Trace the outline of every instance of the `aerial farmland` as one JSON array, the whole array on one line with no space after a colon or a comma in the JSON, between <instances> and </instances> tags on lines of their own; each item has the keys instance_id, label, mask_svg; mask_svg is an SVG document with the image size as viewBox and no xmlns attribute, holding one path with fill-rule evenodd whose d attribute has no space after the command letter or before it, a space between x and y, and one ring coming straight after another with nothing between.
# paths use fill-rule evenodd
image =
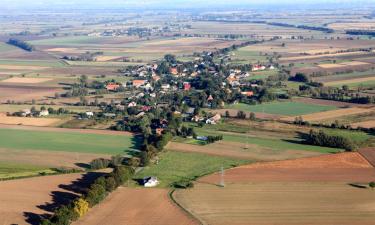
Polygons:
<instances>
[{"instance_id":1,"label":"aerial farmland","mask_svg":"<svg viewBox=\"0 0 375 225\"><path fill-rule=\"evenodd\" d=\"M5 0L0 10L0 224L71 225L169 225L180 224L241 225L373 225L375 220L375 73L375 9L371 1L348 1L338 4L334 1L312 0L308 3L287 1L259 3L236 0L232 2L216 1L125 1L45 1Z\"/></svg>"}]
</instances>

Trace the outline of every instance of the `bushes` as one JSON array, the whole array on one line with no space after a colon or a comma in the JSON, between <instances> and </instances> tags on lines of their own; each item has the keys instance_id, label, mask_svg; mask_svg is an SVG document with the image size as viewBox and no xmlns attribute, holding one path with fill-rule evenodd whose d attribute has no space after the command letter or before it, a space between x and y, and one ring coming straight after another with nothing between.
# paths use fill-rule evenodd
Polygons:
<instances>
[{"instance_id":1,"label":"bushes","mask_svg":"<svg viewBox=\"0 0 375 225\"><path fill-rule=\"evenodd\" d=\"M83 216L88 212L89 208L89 204L85 199L81 198L78 199L73 202L74 207L73 208L73 209L78 216L81 217Z\"/></svg>"},{"instance_id":2,"label":"bushes","mask_svg":"<svg viewBox=\"0 0 375 225\"><path fill-rule=\"evenodd\" d=\"M172 184L171 186L175 188L184 189L193 188L194 186L193 182L189 180L180 180L182 181L177 181L173 183Z\"/></svg>"},{"instance_id":3,"label":"bushes","mask_svg":"<svg viewBox=\"0 0 375 225\"><path fill-rule=\"evenodd\" d=\"M207 136L207 140L206 141L208 144L213 143L217 141L223 140L223 136L221 135L217 136Z\"/></svg>"},{"instance_id":4,"label":"bushes","mask_svg":"<svg viewBox=\"0 0 375 225\"><path fill-rule=\"evenodd\" d=\"M68 225L82 216L88 212L89 208L101 202L107 195L133 176L134 172L134 168L123 166L119 166L114 168L113 172L106 176L99 177L90 187L87 191L85 195L72 201L70 204L62 206L56 210L53 215L48 219L42 220L41 225Z\"/></svg>"},{"instance_id":5,"label":"bushes","mask_svg":"<svg viewBox=\"0 0 375 225\"><path fill-rule=\"evenodd\" d=\"M356 149L356 145L348 138L340 136L330 135L321 130L317 132L317 131L310 130L310 132L307 136L306 140L308 144L329 147L346 149L344 150L348 151L352 151Z\"/></svg>"}]
</instances>

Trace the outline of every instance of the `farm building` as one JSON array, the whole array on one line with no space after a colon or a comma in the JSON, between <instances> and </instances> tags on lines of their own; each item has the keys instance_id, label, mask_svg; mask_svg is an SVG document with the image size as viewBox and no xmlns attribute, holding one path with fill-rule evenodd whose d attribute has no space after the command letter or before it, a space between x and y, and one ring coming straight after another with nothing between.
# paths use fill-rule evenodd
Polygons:
<instances>
[{"instance_id":1,"label":"farm building","mask_svg":"<svg viewBox=\"0 0 375 225\"><path fill-rule=\"evenodd\" d=\"M41 117L44 116L48 116L49 115L49 111L47 110L41 110L43 111L39 112L39 116Z\"/></svg>"},{"instance_id":2,"label":"farm building","mask_svg":"<svg viewBox=\"0 0 375 225\"><path fill-rule=\"evenodd\" d=\"M133 80L132 83L133 86L137 88L138 88L146 84L147 80Z\"/></svg>"},{"instance_id":3,"label":"farm building","mask_svg":"<svg viewBox=\"0 0 375 225\"><path fill-rule=\"evenodd\" d=\"M109 91L116 91L119 87L120 89L120 85L118 84L112 83L110 83L106 85L106 89Z\"/></svg>"},{"instance_id":4,"label":"farm building","mask_svg":"<svg viewBox=\"0 0 375 225\"><path fill-rule=\"evenodd\" d=\"M147 177L143 178L143 181L144 187L154 187L158 185L159 183L158 179L156 178L158 177Z\"/></svg>"},{"instance_id":5,"label":"farm building","mask_svg":"<svg viewBox=\"0 0 375 225\"><path fill-rule=\"evenodd\" d=\"M221 116L220 114L216 114L216 115L206 120L206 124L215 124L220 121L221 117Z\"/></svg>"}]
</instances>

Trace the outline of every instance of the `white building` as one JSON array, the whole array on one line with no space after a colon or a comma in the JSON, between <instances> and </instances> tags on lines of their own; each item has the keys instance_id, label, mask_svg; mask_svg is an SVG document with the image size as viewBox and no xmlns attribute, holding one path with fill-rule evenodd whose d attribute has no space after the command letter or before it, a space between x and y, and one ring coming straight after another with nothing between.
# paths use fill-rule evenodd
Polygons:
<instances>
[{"instance_id":1,"label":"white building","mask_svg":"<svg viewBox=\"0 0 375 225\"><path fill-rule=\"evenodd\" d=\"M143 180L144 187L154 187L158 185L159 183L158 179L156 178L158 177L145 177Z\"/></svg>"}]
</instances>

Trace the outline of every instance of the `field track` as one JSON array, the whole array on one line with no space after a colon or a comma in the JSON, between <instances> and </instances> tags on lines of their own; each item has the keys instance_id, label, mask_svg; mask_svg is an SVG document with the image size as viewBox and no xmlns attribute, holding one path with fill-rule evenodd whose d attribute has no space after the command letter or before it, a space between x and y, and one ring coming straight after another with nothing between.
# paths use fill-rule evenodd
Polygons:
<instances>
[{"instance_id":1,"label":"field track","mask_svg":"<svg viewBox=\"0 0 375 225\"><path fill-rule=\"evenodd\" d=\"M168 189L160 189L154 188L150 189L140 188L119 188L105 199L102 203L92 209L81 219L72 225L117 225L121 224L138 225L173 225L177 224L182 225L193 225L200 224L172 203L168 196Z\"/></svg>"},{"instance_id":2,"label":"field track","mask_svg":"<svg viewBox=\"0 0 375 225\"><path fill-rule=\"evenodd\" d=\"M367 160L371 165L375 167L375 148L365 148L358 150L358 151L363 157L367 159Z\"/></svg>"}]
</instances>

